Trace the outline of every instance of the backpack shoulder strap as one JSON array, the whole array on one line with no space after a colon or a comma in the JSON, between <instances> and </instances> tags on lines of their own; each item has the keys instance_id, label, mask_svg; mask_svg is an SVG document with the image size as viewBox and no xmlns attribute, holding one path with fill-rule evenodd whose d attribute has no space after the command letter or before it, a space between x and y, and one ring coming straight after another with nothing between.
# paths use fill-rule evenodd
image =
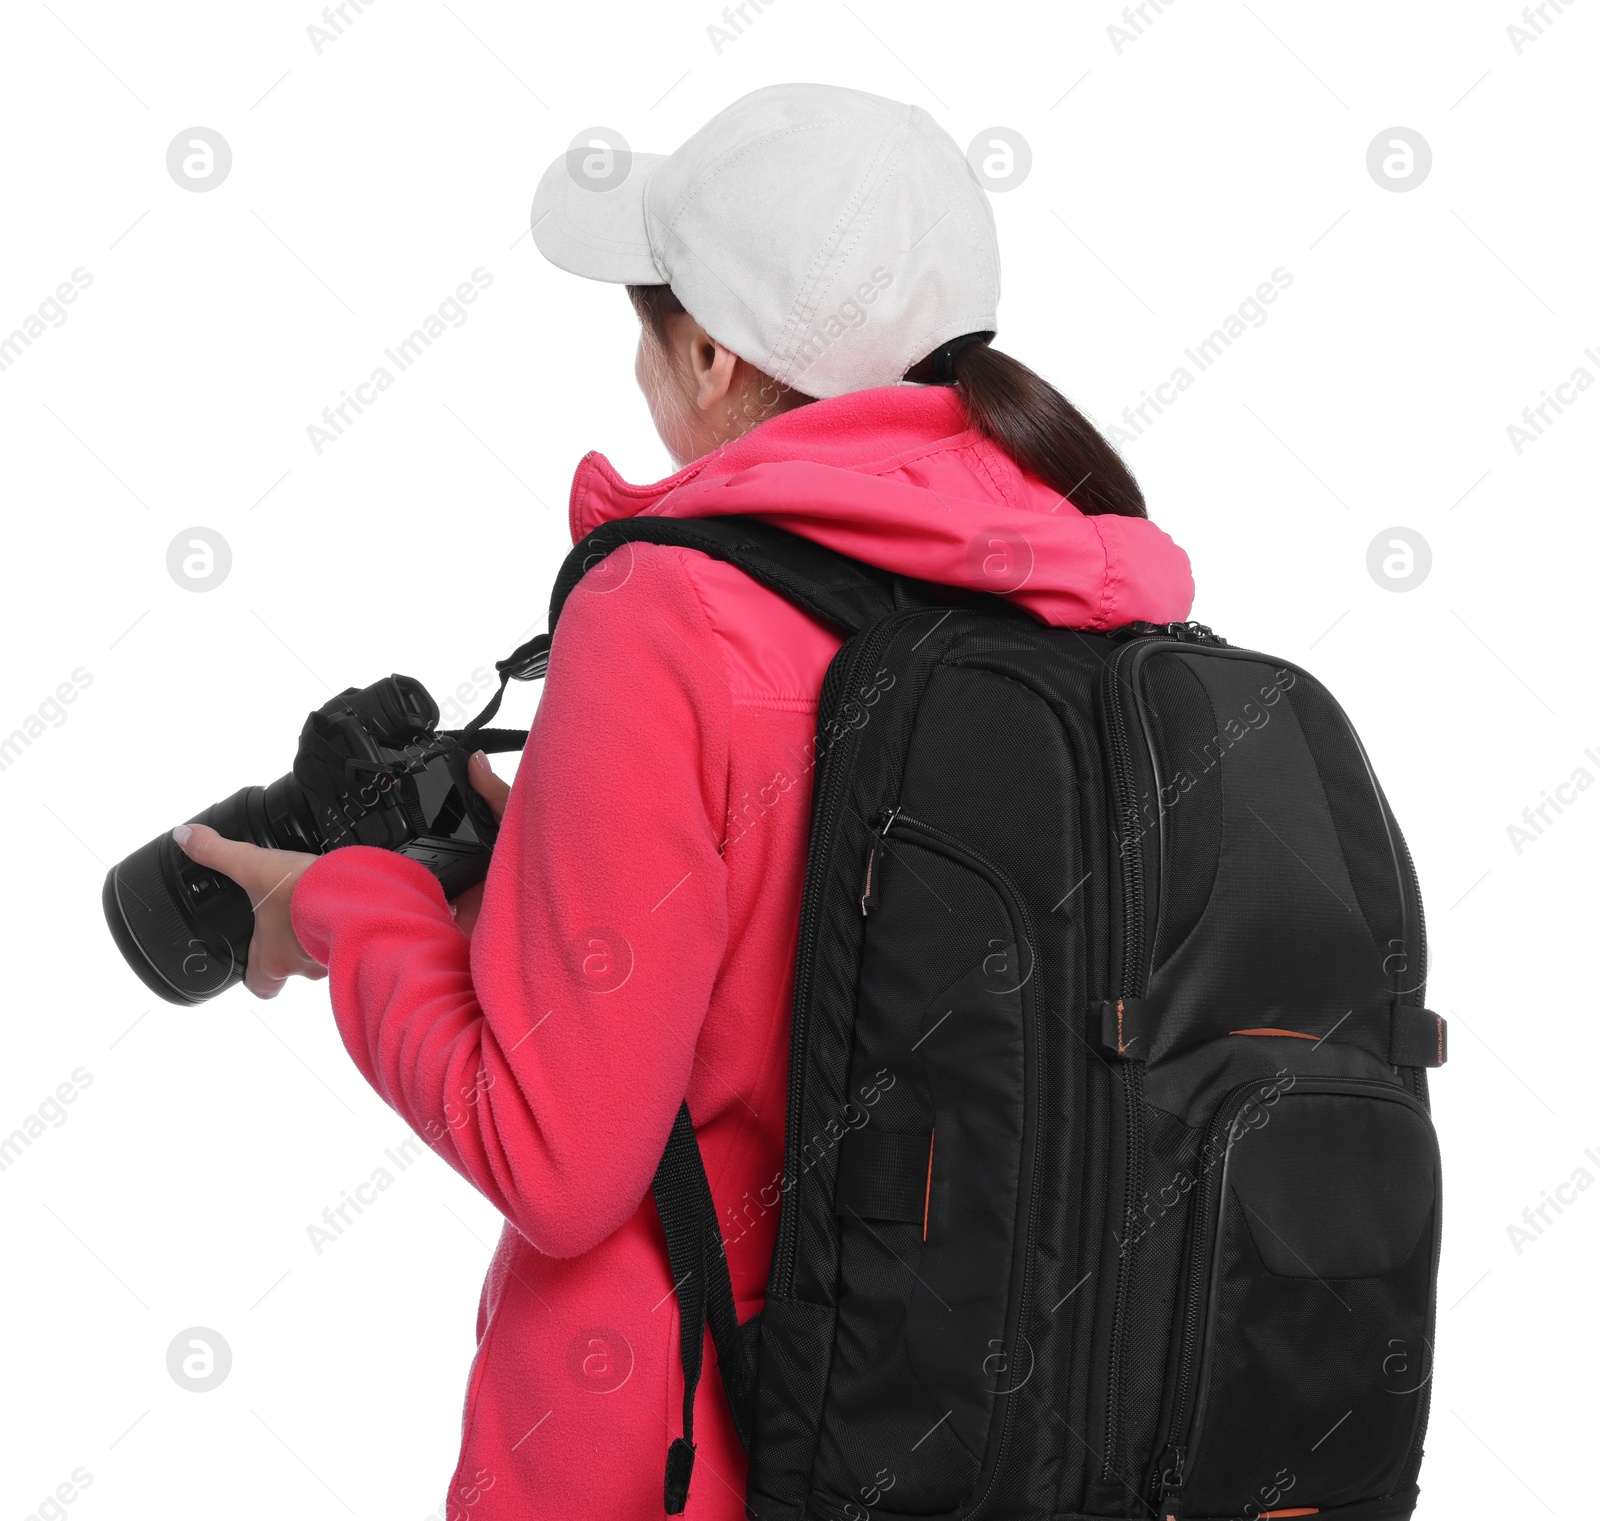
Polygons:
<instances>
[{"instance_id":1,"label":"backpack shoulder strap","mask_svg":"<svg viewBox=\"0 0 1600 1521\"><path fill-rule=\"evenodd\" d=\"M682 1436L673 1439L668 1448L663 1503L667 1515L681 1514L685 1508L694 1462L693 1418L696 1395L702 1369L704 1335L709 1324L724 1392L740 1442L748 1452L752 1432L755 1366L755 1322L739 1325L721 1231L687 1103L681 1104L651 1188L663 1228L680 1316L680 1352L683 1375Z\"/></svg>"},{"instance_id":2,"label":"backpack shoulder strap","mask_svg":"<svg viewBox=\"0 0 1600 1521\"><path fill-rule=\"evenodd\" d=\"M817 619L852 634L898 608L934 600L925 584L882 570L777 527L740 516L698 519L647 516L609 520L585 537L567 556L551 594L549 626L552 631L567 597L587 571L626 542L644 542L690 548L732 564Z\"/></svg>"},{"instance_id":3,"label":"backpack shoulder strap","mask_svg":"<svg viewBox=\"0 0 1600 1521\"><path fill-rule=\"evenodd\" d=\"M585 537L567 554L552 590L546 632L533 636L496 665L501 684L482 711L456 734L491 753L521 748L527 731L484 728L498 711L508 681L537 679L545 674L552 635L564 604L585 573L626 543L644 542L690 548L732 564L812 616L852 635L899 608L946 603L951 594L930 584L872 566L774 526L740 516L703 519L680 519L649 516L609 520Z\"/></svg>"},{"instance_id":4,"label":"backpack shoulder strap","mask_svg":"<svg viewBox=\"0 0 1600 1521\"><path fill-rule=\"evenodd\" d=\"M672 1516L684 1511L694 1461L693 1408L701 1372L704 1330L711 1329L723 1388L740 1441L748 1450L753 1412L754 1327L739 1325L717 1213L686 1102L681 1106L652 1187L664 1231L679 1309L684 1392L682 1434L669 1445L663 1507ZM937 601L931 588L835 552L782 529L747 518L676 519L651 516L612 520L587 535L567 556L552 591L548 628L553 632L567 598L587 571L625 544L639 542L687 547L731 564L820 621L852 635L899 608ZM547 660L549 634L539 655Z\"/></svg>"},{"instance_id":5,"label":"backpack shoulder strap","mask_svg":"<svg viewBox=\"0 0 1600 1521\"><path fill-rule=\"evenodd\" d=\"M490 752L522 748L527 731L488 728L510 680L531 680L545 674L553 632L564 604L585 573L626 543L641 542L687 547L733 565L813 617L851 636L898 609L947 604L950 591L868 565L784 530L745 517L678 519L649 516L610 520L586 536L566 557L552 591L547 631L531 638L496 665L501 685L481 713L455 735ZM706 1327L711 1331L721 1379L739 1439L748 1448L751 1436L755 1366L755 1325L738 1322L719 1221L686 1102L681 1106L652 1185L662 1222L679 1309L684 1391L682 1434L669 1445L663 1499L667 1514L683 1513L694 1463L693 1414Z\"/></svg>"}]
</instances>

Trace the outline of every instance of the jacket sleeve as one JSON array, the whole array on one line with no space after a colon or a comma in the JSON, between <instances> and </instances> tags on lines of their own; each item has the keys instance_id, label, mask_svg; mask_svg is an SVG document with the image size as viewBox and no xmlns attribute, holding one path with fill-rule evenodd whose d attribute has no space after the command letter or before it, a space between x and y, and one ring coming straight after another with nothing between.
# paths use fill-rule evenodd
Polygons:
<instances>
[{"instance_id":1,"label":"jacket sleeve","mask_svg":"<svg viewBox=\"0 0 1600 1521\"><path fill-rule=\"evenodd\" d=\"M694 1051L727 938L726 877L720 850L726 811L730 700L722 654L677 548L630 544L580 581L559 619L540 705L514 782L471 941L459 930L433 874L410 860L366 846L335 850L305 871L291 900L294 926L307 951L328 966L333 1009L345 1046L372 1088L542 1251L559 1257L584 1253L626 1222L646 1194L691 1073Z\"/></svg>"}]
</instances>

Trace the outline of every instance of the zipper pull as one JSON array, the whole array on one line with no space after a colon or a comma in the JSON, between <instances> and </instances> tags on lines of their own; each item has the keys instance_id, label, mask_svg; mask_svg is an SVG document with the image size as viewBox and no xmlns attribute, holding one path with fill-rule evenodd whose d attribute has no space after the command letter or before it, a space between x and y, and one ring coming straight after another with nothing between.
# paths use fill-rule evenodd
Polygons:
<instances>
[{"instance_id":1,"label":"zipper pull","mask_svg":"<svg viewBox=\"0 0 1600 1521\"><path fill-rule=\"evenodd\" d=\"M888 832L900 810L885 806L879 808L872 842L869 848L863 891L860 900L862 916L866 916L878 905L878 879L881 866L879 845Z\"/></svg>"},{"instance_id":2,"label":"zipper pull","mask_svg":"<svg viewBox=\"0 0 1600 1521\"><path fill-rule=\"evenodd\" d=\"M1186 1454L1184 1447L1168 1447L1161 1460L1157 1521L1180 1521L1181 1494L1183 1482L1183 1472Z\"/></svg>"},{"instance_id":3,"label":"zipper pull","mask_svg":"<svg viewBox=\"0 0 1600 1521\"><path fill-rule=\"evenodd\" d=\"M1227 641L1217 634L1208 626L1191 620L1186 622L1173 622L1166 625L1166 632L1173 638L1183 642L1191 642L1206 645L1226 647Z\"/></svg>"},{"instance_id":4,"label":"zipper pull","mask_svg":"<svg viewBox=\"0 0 1600 1521\"><path fill-rule=\"evenodd\" d=\"M1123 642L1131 639L1161 634L1165 631L1165 626L1145 620L1135 620L1127 624L1122 625L1108 632L1108 637L1117 642Z\"/></svg>"},{"instance_id":5,"label":"zipper pull","mask_svg":"<svg viewBox=\"0 0 1600 1521\"><path fill-rule=\"evenodd\" d=\"M877 867L880 840L876 836L871 843L867 860L864 886L860 901L862 915L866 916L876 907L878 899Z\"/></svg>"},{"instance_id":6,"label":"zipper pull","mask_svg":"<svg viewBox=\"0 0 1600 1521\"><path fill-rule=\"evenodd\" d=\"M1167 637L1181 642L1226 647L1228 643L1208 626L1195 621L1172 621L1162 624L1144 620L1136 620L1108 632L1108 637L1118 642L1154 636Z\"/></svg>"}]
</instances>

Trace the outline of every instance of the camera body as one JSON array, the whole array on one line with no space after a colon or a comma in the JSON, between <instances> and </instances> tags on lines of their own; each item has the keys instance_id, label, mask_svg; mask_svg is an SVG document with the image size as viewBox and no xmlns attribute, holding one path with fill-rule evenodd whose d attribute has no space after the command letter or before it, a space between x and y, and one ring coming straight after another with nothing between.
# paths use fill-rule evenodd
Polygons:
<instances>
[{"instance_id":1,"label":"camera body","mask_svg":"<svg viewBox=\"0 0 1600 1521\"><path fill-rule=\"evenodd\" d=\"M266 786L248 786L189 819L258 846L319 854L354 843L380 847L413 858L437 875L448 898L484 878L498 826L487 805L471 785L465 768L475 743L465 731L437 731L440 709L419 681L396 673L362 689L349 688L307 716L291 772ZM171 1003L201 1004L243 978L255 910L244 890L228 878L191 860L165 832L117 863L107 875L101 899L111 933L126 961L154 993Z\"/></svg>"}]
</instances>

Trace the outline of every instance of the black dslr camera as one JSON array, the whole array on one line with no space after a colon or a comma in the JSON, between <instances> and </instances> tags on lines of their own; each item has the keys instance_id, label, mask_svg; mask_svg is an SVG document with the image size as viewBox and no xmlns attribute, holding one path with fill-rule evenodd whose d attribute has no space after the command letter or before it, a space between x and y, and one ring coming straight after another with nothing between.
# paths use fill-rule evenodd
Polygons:
<instances>
[{"instance_id":1,"label":"black dslr camera","mask_svg":"<svg viewBox=\"0 0 1600 1521\"><path fill-rule=\"evenodd\" d=\"M543 675L549 636L539 635L498 665L502 686L487 708L462 731L437 731L440 709L418 680L394 674L363 689L349 688L307 716L291 772L265 787L247 786L188 820L263 847L321 854L345 845L362 844L388 848L418 861L436 874L449 898L484 878L498 827L490 809L468 780L467 762L475 749L504 750L520 744L522 733L479 728L496 711L507 680ZM172 1004L197 1005L242 980L254 923L253 906L244 890L224 875L195 863L165 831L110 869L101 897L110 932L125 960L151 990Z\"/></svg>"}]
</instances>

